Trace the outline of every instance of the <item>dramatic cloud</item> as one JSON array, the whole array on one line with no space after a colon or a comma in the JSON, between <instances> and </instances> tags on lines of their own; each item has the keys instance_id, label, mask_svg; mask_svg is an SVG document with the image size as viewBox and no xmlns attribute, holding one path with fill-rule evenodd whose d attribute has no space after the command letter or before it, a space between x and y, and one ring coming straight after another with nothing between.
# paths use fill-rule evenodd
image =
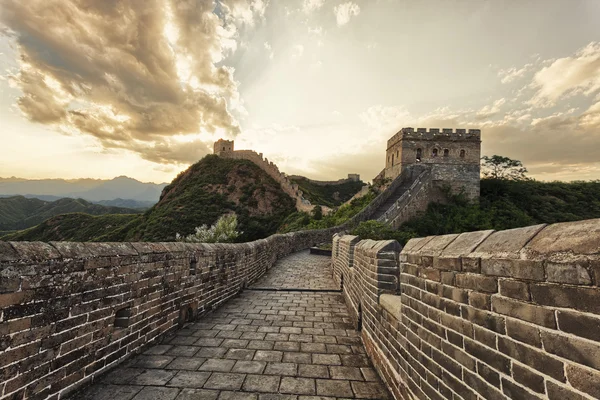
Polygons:
<instances>
[{"instance_id":1,"label":"dramatic cloud","mask_svg":"<svg viewBox=\"0 0 600 400\"><path fill-rule=\"evenodd\" d=\"M600 42L593 42L588 45L577 52L574 56L557 59L547 66L543 68L535 74L532 86L537 89L537 92L531 100L531 104L540 107L554 105L559 98L577 94L581 94L590 95L600 90Z\"/></svg>"},{"instance_id":2,"label":"dramatic cloud","mask_svg":"<svg viewBox=\"0 0 600 400\"><path fill-rule=\"evenodd\" d=\"M334 7L334 13L336 17L337 25L342 26L347 24L353 16L359 15L360 11L360 7L356 4L352 2L348 2L341 4Z\"/></svg>"},{"instance_id":3,"label":"dramatic cloud","mask_svg":"<svg viewBox=\"0 0 600 400\"><path fill-rule=\"evenodd\" d=\"M5 26L3 33L13 38L20 54L20 71L11 77L12 81L22 92L17 105L30 121L57 126L63 132L82 132L97 138L104 147L129 149L148 159L159 163L186 162L207 152L205 146L186 146L170 139L175 136L205 134L238 135L240 128L231 110L241 103L232 69L219 64L236 46L237 25L252 25L256 19L263 18L267 3L262 0L222 0L220 16L216 14L217 3L206 0L102 0L0 0L0 23Z\"/></svg>"}]
</instances>

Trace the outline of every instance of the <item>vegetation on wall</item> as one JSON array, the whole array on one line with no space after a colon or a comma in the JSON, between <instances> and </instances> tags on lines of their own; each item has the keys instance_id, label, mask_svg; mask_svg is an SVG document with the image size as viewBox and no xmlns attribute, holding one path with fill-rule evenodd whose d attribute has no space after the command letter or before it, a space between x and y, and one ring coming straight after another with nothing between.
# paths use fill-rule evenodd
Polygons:
<instances>
[{"instance_id":1,"label":"vegetation on wall","mask_svg":"<svg viewBox=\"0 0 600 400\"><path fill-rule=\"evenodd\" d=\"M464 195L447 195L447 203L431 203L425 212L406 222L395 232L384 226L375 224L370 221L361 224L352 232L364 238L395 239L402 243L413 237L420 237L492 229L499 230L516 228L535 224L565 222L596 218L600 218L600 181L550 182L541 182L527 178L522 170L514 174L501 169L497 173L498 178L481 180L481 193L479 202L469 202ZM516 165L509 158L505 168L512 169ZM518 161L517 169L521 170L522 166Z\"/></svg>"},{"instance_id":2,"label":"vegetation on wall","mask_svg":"<svg viewBox=\"0 0 600 400\"><path fill-rule=\"evenodd\" d=\"M291 182L298 184L299 188L303 193L303 197L308 200L313 204L323 205L331 208L339 206L352 198L357 193L358 193L365 184L361 181L356 181L348 180L344 182L336 184L319 185L312 182L306 178L303 177L299 178L292 178Z\"/></svg>"},{"instance_id":3,"label":"vegetation on wall","mask_svg":"<svg viewBox=\"0 0 600 400\"><path fill-rule=\"evenodd\" d=\"M322 229L336 226L344 223L364 209L377 195L374 191L370 191L366 195L360 198L352 200L349 204L345 204L327 215L323 215L316 207L312 214L304 212L297 212L292 214L285 219L279 230L280 233L284 233L302 230L313 229Z\"/></svg>"}]
</instances>

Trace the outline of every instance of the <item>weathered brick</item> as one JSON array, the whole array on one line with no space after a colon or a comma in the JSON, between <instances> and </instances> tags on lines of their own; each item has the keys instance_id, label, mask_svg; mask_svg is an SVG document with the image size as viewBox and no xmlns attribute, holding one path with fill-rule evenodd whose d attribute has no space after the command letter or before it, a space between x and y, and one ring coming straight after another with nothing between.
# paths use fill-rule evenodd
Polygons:
<instances>
[{"instance_id":1,"label":"weathered brick","mask_svg":"<svg viewBox=\"0 0 600 400\"><path fill-rule=\"evenodd\" d=\"M558 326L560 330L566 332L574 334L578 336L600 342L600 318L596 318L576 311L560 310L557 313Z\"/></svg>"},{"instance_id":2,"label":"weathered brick","mask_svg":"<svg viewBox=\"0 0 600 400\"><path fill-rule=\"evenodd\" d=\"M559 360L546 354L540 350L537 350L504 337L498 337L498 349L509 357L533 368L559 381L564 382L566 379L564 373L564 364Z\"/></svg>"},{"instance_id":3,"label":"weathered brick","mask_svg":"<svg viewBox=\"0 0 600 400\"><path fill-rule=\"evenodd\" d=\"M511 381L503 377L502 380L502 384L503 392L509 399L514 400L525 400L542 399L542 397L536 396L526 390L522 387Z\"/></svg>"},{"instance_id":4,"label":"weathered brick","mask_svg":"<svg viewBox=\"0 0 600 400\"><path fill-rule=\"evenodd\" d=\"M500 391L487 383L486 381L477 375L466 370L464 374L464 379L465 383L482 395L485 399L494 400L505 400L505 398Z\"/></svg>"},{"instance_id":5,"label":"weathered brick","mask_svg":"<svg viewBox=\"0 0 600 400\"><path fill-rule=\"evenodd\" d=\"M480 273L481 271L481 259L477 257L472 258L470 257L462 257L462 271L465 272Z\"/></svg>"},{"instance_id":6,"label":"weathered brick","mask_svg":"<svg viewBox=\"0 0 600 400\"><path fill-rule=\"evenodd\" d=\"M536 326L529 325L518 320L510 318L506 320L507 334L514 339L528 344L536 347L541 348L542 346L540 331Z\"/></svg>"},{"instance_id":7,"label":"weathered brick","mask_svg":"<svg viewBox=\"0 0 600 400\"><path fill-rule=\"evenodd\" d=\"M518 363L513 363L513 367L512 374L514 380L526 387L538 393L544 393L545 391L544 382L545 380L543 376L534 372L530 369L525 367L520 366Z\"/></svg>"},{"instance_id":8,"label":"weathered brick","mask_svg":"<svg viewBox=\"0 0 600 400\"><path fill-rule=\"evenodd\" d=\"M542 331L541 333L544 349L548 352L590 367L600 370L600 343L594 342L590 342L583 340L550 332Z\"/></svg>"},{"instance_id":9,"label":"weathered brick","mask_svg":"<svg viewBox=\"0 0 600 400\"><path fill-rule=\"evenodd\" d=\"M462 312L463 318L465 318L473 323L481 326L498 333L503 334L506 332L505 325L505 317L497 315L493 313L486 311L467 306L462 306Z\"/></svg>"},{"instance_id":10,"label":"weathered brick","mask_svg":"<svg viewBox=\"0 0 600 400\"><path fill-rule=\"evenodd\" d=\"M497 279L492 277L473 274L456 274L455 280L456 286L481 292L495 293L498 289L498 283Z\"/></svg>"},{"instance_id":11,"label":"weathered brick","mask_svg":"<svg viewBox=\"0 0 600 400\"><path fill-rule=\"evenodd\" d=\"M515 300L495 295L492 298L492 310L498 313L550 328L556 328L555 311Z\"/></svg>"},{"instance_id":12,"label":"weathered brick","mask_svg":"<svg viewBox=\"0 0 600 400\"><path fill-rule=\"evenodd\" d=\"M476 292L469 292L469 304L473 307L485 310L491 310L491 296L488 294Z\"/></svg>"},{"instance_id":13,"label":"weathered brick","mask_svg":"<svg viewBox=\"0 0 600 400\"><path fill-rule=\"evenodd\" d=\"M477 371L480 376L487 382L495 387L500 388L500 374L494 370L490 367L483 363L478 361L477 364Z\"/></svg>"},{"instance_id":14,"label":"weathered brick","mask_svg":"<svg viewBox=\"0 0 600 400\"><path fill-rule=\"evenodd\" d=\"M490 258L481 260L481 272L485 275L509 277L520 279L524 279L537 281L541 281L545 280L545 275L542 261L525 260L515 259L502 259Z\"/></svg>"},{"instance_id":15,"label":"weathered brick","mask_svg":"<svg viewBox=\"0 0 600 400\"><path fill-rule=\"evenodd\" d=\"M583 265L577 263L569 264L563 264L551 262L548 262L546 266L547 276L547 281L552 282L570 284L591 285L592 281L589 273Z\"/></svg>"},{"instance_id":16,"label":"weathered brick","mask_svg":"<svg viewBox=\"0 0 600 400\"><path fill-rule=\"evenodd\" d=\"M594 398L600 399L600 374L599 372L588 369L572 364L568 364L566 369L568 381L574 388L590 395Z\"/></svg>"},{"instance_id":17,"label":"weathered brick","mask_svg":"<svg viewBox=\"0 0 600 400\"><path fill-rule=\"evenodd\" d=\"M508 297L520 300L526 301L530 301L531 299L528 283L516 280L508 279L499 279L499 291L502 296Z\"/></svg>"},{"instance_id":18,"label":"weathered brick","mask_svg":"<svg viewBox=\"0 0 600 400\"><path fill-rule=\"evenodd\" d=\"M468 353L499 371L510 375L510 370L511 362L509 358L497 351L481 345L474 341L466 339L465 342L465 349Z\"/></svg>"},{"instance_id":19,"label":"weathered brick","mask_svg":"<svg viewBox=\"0 0 600 400\"><path fill-rule=\"evenodd\" d=\"M600 301L597 300L600 298L600 288L581 287L552 284L531 284L530 286L533 302L537 304L556 307L572 308L574 309L597 314L600 314Z\"/></svg>"},{"instance_id":20,"label":"weathered brick","mask_svg":"<svg viewBox=\"0 0 600 400\"><path fill-rule=\"evenodd\" d=\"M564 399L573 400L587 400L587 398L564 386L558 385L551 381L546 382L547 391L547 395L549 400L566 400Z\"/></svg>"}]
</instances>

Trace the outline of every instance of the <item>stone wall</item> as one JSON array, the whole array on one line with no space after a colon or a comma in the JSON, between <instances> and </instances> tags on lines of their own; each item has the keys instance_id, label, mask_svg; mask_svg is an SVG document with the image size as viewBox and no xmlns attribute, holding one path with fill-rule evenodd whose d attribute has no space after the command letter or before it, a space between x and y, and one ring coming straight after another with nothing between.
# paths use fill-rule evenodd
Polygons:
<instances>
[{"instance_id":1,"label":"stone wall","mask_svg":"<svg viewBox=\"0 0 600 400\"><path fill-rule=\"evenodd\" d=\"M281 185L282 189L291 197L296 201L296 209L299 211L311 211L314 207L308 200L303 197L302 192L298 187L298 185L294 183L283 173L279 171L278 167L274 163L263 157L263 154L250 150L238 150L236 151L227 151L217 153L221 157L235 159L244 159L252 162L258 166Z\"/></svg>"},{"instance_id":2,"label":"stone wall","mask_svg":"<svg viewBox=\"0 0 600 400\"><path fill-rule=\"evenodd\" d=\"M387 241L377 242L339 235L334 236L333 253L334 276L343 286L343 291L354 319L362 328L361 335L371 359L397 399L599 399L600 392L600 219L577 222L535 226L498 232L486 231L413 239L401 251L397 242Z\"/></svg>"},{"instance_id":3,"label":"stone wall","mask_svg":"<svg viewBox=\"0 0 600 400\"><path fill-rule=\"evenodd\" d=\"M277 235L250 243L234 244L136 243L0 242L0 398L23 399L64 398L75 389L138 352L146 345L157 341L183 323L220 305L259 277L281 257L331 239L335 229L328 229Z\"/></svg>"}]
</instances>

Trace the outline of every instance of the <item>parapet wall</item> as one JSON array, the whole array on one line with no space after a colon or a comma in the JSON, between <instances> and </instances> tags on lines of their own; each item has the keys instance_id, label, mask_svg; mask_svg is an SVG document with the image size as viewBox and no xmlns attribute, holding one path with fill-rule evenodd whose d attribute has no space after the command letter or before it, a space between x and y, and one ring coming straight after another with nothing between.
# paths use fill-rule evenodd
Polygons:
<instances>
[{"instance_id":1,"label":"parapet wall","mask_svg":"<svg viewBox=\"0 0 600 400\"><path fill-rule=\"evenodd\" d=\"M402 139L413 140L438 140L467 141L474 141L472 140L480 141L481 137L481 129L455 129L455 130L447 128L442 129L434 128L429 129L425 128L416 128L416 132L414 128L403 128L388 140L387 145L388 150L393 145Z\"/></svg>"},{"instance_id":2,"label":"parapet wall","mask_svg":"<svg viewBox=\"0 0 600 400\"><path fill-rule=\"evenodd\" d=\"M486 231L413 239L401 250L398 242L362 240L353 236L334 236L333 249L334 276L343 286L343 291L368 352L377 369L397 399L598 399L600 392L600 219L576 222L534 226L497 232Z\"/></svg>"},{"instance_id":3,"label":"parapet wall","mask_svg":"<svg viewBox=\"0 0 600 400\"><path fill-rule=\"evenodd\" d=\"M252 162L258 166L279 183L284 191L285 192L296 201L296 207L298 211L310 211L314 208L312 204L302 196L302 191L298 190L298 185L292 182L284 173L280 172L278 168L274 163L263 157L263 154L250 150L236 150L238 151L224 152L217 153L222 157L233 159L244 159Z\"/></svg>"},{"instance_id":4,"label":"parapet wall","mask_svg":"<svg viewBox=\"0 0 600 400\"><path fill-rule=\"evenodd\" d=\"M28 399L63 398L76 389L139 351L146 345L175 330L181 324L220 305L262 275L281 257L331 239L335 229L326 229L271 236L265 239L243 244L131 243L0 242L0 398Z\"/></svg>"}]
</instances>

